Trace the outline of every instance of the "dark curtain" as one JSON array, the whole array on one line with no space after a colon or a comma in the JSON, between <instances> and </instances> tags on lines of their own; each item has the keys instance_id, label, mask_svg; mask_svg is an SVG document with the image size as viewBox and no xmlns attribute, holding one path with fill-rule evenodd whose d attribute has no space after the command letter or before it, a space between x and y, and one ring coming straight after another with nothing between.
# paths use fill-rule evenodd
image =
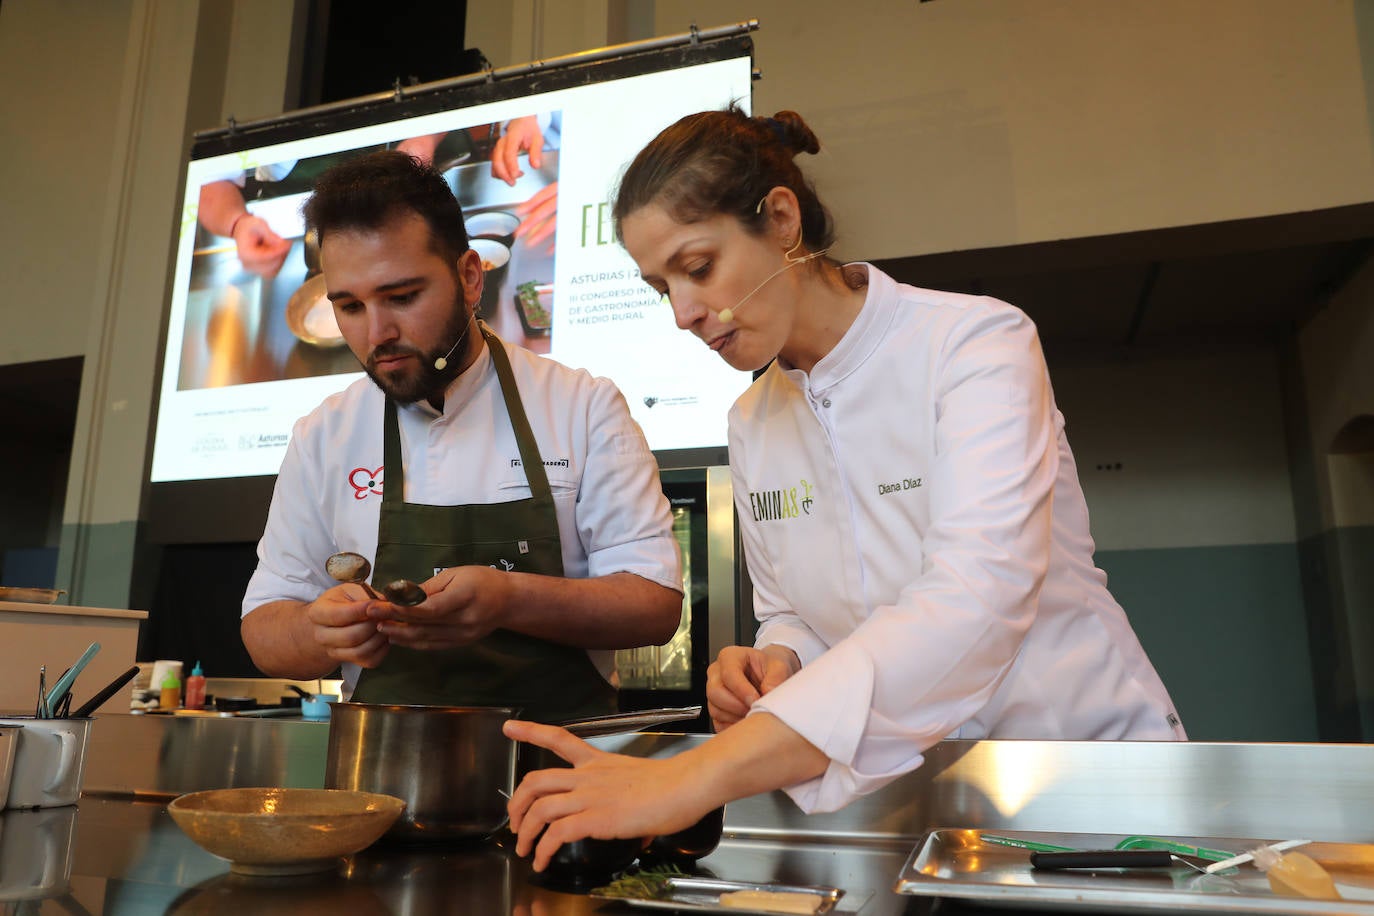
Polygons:
<instances>
[{"instance_id":1,"label":"dark curtain","mask_svg":"<svg viewBox=\"0 0 1374 916\"><path fill-rule=\"evenodd\" d=\"M207 677L261 677L242 643L239 628L241 601L249 579L256 566L255 543L212 544L169 545L161 549L157 582L148 618L140 632L138 659L145 662L160 659L183 660L187 672L199 660Z\"/></svg>"}]
</instances>

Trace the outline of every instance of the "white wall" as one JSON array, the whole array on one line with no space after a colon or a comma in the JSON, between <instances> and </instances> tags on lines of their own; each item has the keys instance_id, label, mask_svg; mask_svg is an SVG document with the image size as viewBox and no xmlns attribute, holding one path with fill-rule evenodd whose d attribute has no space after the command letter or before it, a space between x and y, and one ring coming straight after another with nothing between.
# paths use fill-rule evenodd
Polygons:
<instances>
[{"instance_id":1,"label":"white wall","mask_svg":"<svg viewBox=\"0 0 1374 916\"><path fill-rule=\"evenodd\" d=\"M7 282L0 347L0 365L86 354L88 324L110 290L110 265L106 260L115 210L128 204L117 199L126 177L119 171L133 117L161 118L187 106L198 0L5 0L0 6L0 121L0 208L8 216L0 233L0 274ZM191 130L221 126L230 113L243 120L281 112L290 40L291 4L277 0L205 0L228 26L228 72L214 105L167 139L148 138L177 161ZM179 72L169 49L159 47L150 58L139 56L176 14L188 32L168 40L184 42L185 68ZM155 249L154 270L170 240L176 214L167 211L162 225L141 227L136 242L139 250ZM141 101L131 95L131 82L142 80L154 87ZM159 178L175 186L179 167Z\"/></svg>"},{"instance_id":2,"label":"white wall","mask_svg":"<svg viewBox=\"0 0 1374 916\"><path fill-rule=\"evenodd\" d=\"M838 221L842 255L881 258L1044 241L1308 210L1366 201L1374 191L1374 153L1354 0L946 0L863 0L840 6L826 0L655 0L658 34L757 19L755 110L797 109L814 126L825 148L811 168Z\"/></svg>"},{"instance_id":3,"label":"white wall","mask_svg":"<svg viewBox=\"0 0 1374 916\"><path fill-rule=\"evenodd\" d=\"M245 109L264 115L281 109L292 6L253 0L137 0L102 3L55 0L7 0L0 8L0 84L26 91L0 93L0 124L19 126L25 140L7 136L0 185L17 196L0 253L0 268L17 288L2 307L7 332L0 336L0 361L21 362L77 354L85 358L66 500L58 577L77 603L122 606L127 600L136 532L144 486L153 397L183 167L192 131L221 123L224 110L245 99ZM257 72L227 81L231 62ZM268 94L276 70L276 88L269 103L247 98L252 93ZM241 42L231 54L231 35Z\"/></svg>"},{"instance_id":4,"label":"white wall","mask_svg":"<svg viewBox=\"0 0 1374 916\"><path fill-rule=\"evenodd\" d=\"M0 209L6 216L0 235L0 275L6 278L6 298L0 308L4 330L0 335L0 365L75 356L85 353L87 319L103 285L100 263L104 215L110 200L110 150L121 127L119 101L132 0L91 3L80 0L9 0L0 5L0 119Z\"/></svg>"},{"instance_id":5,"label":"white wall","mask_svg":"<svg viewBox=\"0 0 1374 916\"><path fill-rule=\"evenodd\" d=\"M194 129L200 130L224 126L231 115L241 122L278 114L284 110L288 88L286 84L292 44L292 3L285 0L230 0L232 7L232 26L228 44L228 57L218 115L214 123L194 125Z\"/></svg>"},{"instance_id":6,"label":"white wall","mask_svg":"<svg viewBox=\"0 0 1374 916\"><path fill-rule=\"evenodd\" d=\"M575 53L625 40L620 37L608 37L612 31L624 29L626 20L638 22L640 15L627 15L626 3L652 7L652 0L504 0L469 0L465 25L466 46L479 48L496 68Z\"/></svg>"}]
</instances>

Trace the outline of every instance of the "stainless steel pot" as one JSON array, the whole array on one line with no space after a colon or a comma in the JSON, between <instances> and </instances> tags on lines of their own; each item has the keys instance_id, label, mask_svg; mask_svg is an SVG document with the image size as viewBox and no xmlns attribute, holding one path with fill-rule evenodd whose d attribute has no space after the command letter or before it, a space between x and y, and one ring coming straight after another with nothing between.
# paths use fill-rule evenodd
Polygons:
<instances>
[{"instance_id":1,"label":"stainless steel pot","mask_svg":"<svg viewBox=\"0 0 1374 916\"><path fill-rule=\"evenodd\" d=\"M383 793L404 799L407 806L387 835L408 840L439 840L486 835L501 825L506 817L506 797L514 787L516 745L502 734L502 725L516 710L502 707L449 707L376 705L349 702L332 705L324 787Z\"/></svg>"},{"instance_id":2,"label":"stainless steel pot","mask_svg":"<svg viewBox=\"0 0 1374 916\"><path fill-rule=\"evenodd\" d=\"M410 841L436 841L484 836L500 828L506 821L506 797L513 791L517 768L517 745L502 734L502 724L517 713L513 708L382 705L347 702L332 705L324 787L388 794L403 799L407 807L388 833L389 837ZM700 706L675 709L661 709L576 720L563 725L579 736L634 732L651 725L697 718Z\"/></svg>"}]
</instances>

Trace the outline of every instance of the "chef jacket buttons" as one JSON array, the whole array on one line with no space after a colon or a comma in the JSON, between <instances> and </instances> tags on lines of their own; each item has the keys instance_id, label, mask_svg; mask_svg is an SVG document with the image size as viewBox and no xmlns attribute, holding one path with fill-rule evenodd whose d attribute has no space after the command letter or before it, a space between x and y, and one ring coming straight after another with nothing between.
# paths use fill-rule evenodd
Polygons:
<instances>
[{"instance_id":1,"label":"chef jacket buttons","mask_svg":"<svg viewBox=\"0 0 1374 916\"><path fill-rule=\"evenodd\" d=\"M822 406L828 409L831 405L830 399L826 398L822 400Z\"/></svg>"}]
</instances>

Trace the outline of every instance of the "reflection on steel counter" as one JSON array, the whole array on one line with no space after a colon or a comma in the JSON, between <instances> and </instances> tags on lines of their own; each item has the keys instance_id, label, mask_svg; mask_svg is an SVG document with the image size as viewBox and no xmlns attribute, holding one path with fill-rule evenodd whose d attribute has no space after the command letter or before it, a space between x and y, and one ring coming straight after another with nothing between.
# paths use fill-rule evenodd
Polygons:
<instances>
[{"instance_id":1,"label":"reflection on steel counter","mask_svg":"<svg viewBox=\"0 0 1374 916\"><path fill-rule=\"evenodd\" d=\"M334 872L290 878L256 879L229 874L229 864L201 849L176 827L164 806L125 799L90 798L70 810L77 817L76 851L70 872L83 878L71 884L70 899L93 914L148 913L390 913L395 914L466 913L496 916L586 916L607 911L604 901L547 888L507 846L488 841L433 847L378 844L352 857ZM889 889L909 850L910 843L860 844L778 836L759 840L726 840L693 870L699 874L746 882L832 885L846 890L840 912L862 911L863 916L895 916L912 902Z\"/></svg>"},{"instance_id":2,"label":"reflection on steel counter","mask_svg":"<svg viewBox=\"0 0 1374 916\"><path fill-rule=\"evenodd\" d=\"M70 889L77 809L75 805L61 807L6 811L0 814L0 900L34 900L62 895Z\"/></svg>"}]
</instances>

